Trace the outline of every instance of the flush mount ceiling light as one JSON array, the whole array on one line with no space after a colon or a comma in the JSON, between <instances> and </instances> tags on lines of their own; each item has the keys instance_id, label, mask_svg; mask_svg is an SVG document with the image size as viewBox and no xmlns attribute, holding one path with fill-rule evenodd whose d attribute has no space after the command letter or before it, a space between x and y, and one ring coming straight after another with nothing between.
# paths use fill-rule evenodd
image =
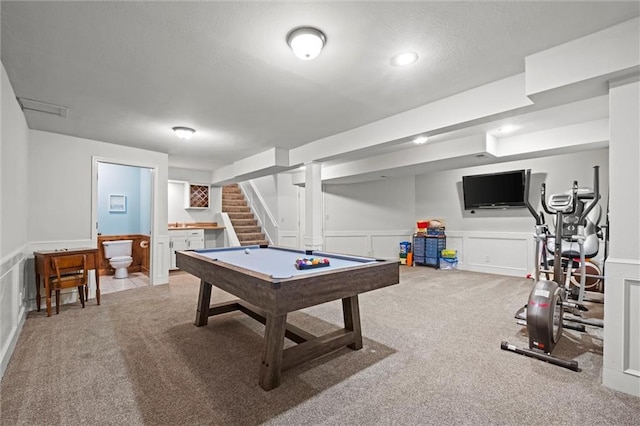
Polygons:
<instances>
[{"instance_id":1,"label":"flush mount ceiling light","mask_svg":"<svg viewBox=\"0 0 640 426\"><path fill-rule=\"evenodd\" d=\"M303 60L310 60L316 58L326 43L326 36L318 29L311 27L298 27L289 32L286 39L289 46L297 57Z\"/></svg>"},{"instance_id":2,"label":"flush mount ceiling light","mask_svg":"<svg viewBox=\"0 0 640 426\"><path fill-rule=\"evenodd\" d=\"M428 138L427 136L418 136L420 137L416 137L413 141L415 144L419 145L423 144L427 142Z\"/></svg>"},{"instance_id":3,"label":"flush mount ceiling light","mask_svg":"<svg viewBox=\"0 0 640 426\"><path fill-rule=\"evenodd\" d=\"M391 65L399 67L402 66L406 66L415 63L418 59L418 53L411 51L407 52L404 52L396 55L391 58Z\"/></svg>"},{"instance_id":4,"label":"flush mount ceiling light","mask_svg":"<svg viewBox=\"0 0 640 426\"><path fill-rule=\"evenodd\" d=\"M177 126L179 127L173 127L173 130L180 139L182 139L187 140L191 138L195 132L195 130L191 128Z\"/></svg>"}]
</instances>

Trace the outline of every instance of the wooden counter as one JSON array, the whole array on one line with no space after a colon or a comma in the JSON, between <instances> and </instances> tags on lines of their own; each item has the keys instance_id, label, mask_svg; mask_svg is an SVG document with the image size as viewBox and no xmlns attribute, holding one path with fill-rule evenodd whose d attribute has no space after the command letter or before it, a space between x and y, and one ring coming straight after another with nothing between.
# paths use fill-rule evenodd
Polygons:
<instances>
[{"instance_id":1,"label":"wooden counter","mask_svg":"<svg viewBox=\"0 0 640 426\"><path fill-rule=\"evenodd\" d=\"M173 223L168 223L168 230L176 230L195 229L212 230L216 230L225 229L225 226L220 226L215 222L204 222L184 223L180 223L177 222Z\"/></svg>"}]
</instances>

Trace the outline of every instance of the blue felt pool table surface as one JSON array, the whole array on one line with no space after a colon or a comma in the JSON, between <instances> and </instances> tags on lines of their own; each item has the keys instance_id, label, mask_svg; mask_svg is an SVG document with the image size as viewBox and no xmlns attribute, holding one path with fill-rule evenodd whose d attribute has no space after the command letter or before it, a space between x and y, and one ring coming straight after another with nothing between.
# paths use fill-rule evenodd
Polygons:
<instances>
[{"instance_id":1,"label":"blue felt pool table surface","mask_svg":"<svg viewBox=\"0 0 640 426\"><path fill-rule=\"evenodd\" d=\"M322 272L327 272L376 262L376 259L347 255L342 255L317 251L307 255L304 250L291 249L280 247L262 247L256 245L252 246L193 250L200 255L246 269L270 276L275 279L280 278L286 278ZM331 266L308 269L296 269L296 262L297 258L328 258Z\"/></svg>"}]
</instances>

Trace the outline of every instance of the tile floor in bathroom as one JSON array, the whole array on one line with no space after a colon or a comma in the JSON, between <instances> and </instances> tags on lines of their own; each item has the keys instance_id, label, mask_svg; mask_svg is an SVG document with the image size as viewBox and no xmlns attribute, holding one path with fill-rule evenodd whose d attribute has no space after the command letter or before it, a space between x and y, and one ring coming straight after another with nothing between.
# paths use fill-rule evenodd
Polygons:
<instances>
[{"instance_id":1,"label":"tile floor in bathroom","mask_svg":"<svg viewBox=\"0 0 640 426\"><path fill-rule=\"evenodd\" d=\"M100 283L101 295L126 290L147 286L149 285L149 278L141 272L134 272L129 274L127 278L117 279L112 275L100 275Z\"/></svg>"}]
</instances>

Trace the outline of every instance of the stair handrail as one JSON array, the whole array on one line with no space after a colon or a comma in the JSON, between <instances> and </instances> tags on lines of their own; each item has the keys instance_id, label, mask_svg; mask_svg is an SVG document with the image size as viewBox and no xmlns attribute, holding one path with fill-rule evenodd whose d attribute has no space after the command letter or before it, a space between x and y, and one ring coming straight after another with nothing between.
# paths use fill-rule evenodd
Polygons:
<instances>
[{"instance_id":1,"label":"stair handrail","mask_svg":"<svg viewBox=\"0 0 640 426\"><path fill-rule=\"evenodd\" d=\"M259 223L266 238L270 243L277 242L278 234L278 225L277 221L272 214L270 210L253 181L246 181L239 184L240 189L244 194L250 208Z\"/></svg>"},{"instance_id":2,"label":"stair handrail","mask_svg":"<svg viewBox=\"0 0 640 426\"><path fill-rule=\"evenodd\" d=\"M225 229L225 235L226 237L225 246L230 247L240 247L241 245L234 228L232 223L227 213L225 212L216 213L216 215L219 220L223 225Z\"/></svg>"}]
</instances>

